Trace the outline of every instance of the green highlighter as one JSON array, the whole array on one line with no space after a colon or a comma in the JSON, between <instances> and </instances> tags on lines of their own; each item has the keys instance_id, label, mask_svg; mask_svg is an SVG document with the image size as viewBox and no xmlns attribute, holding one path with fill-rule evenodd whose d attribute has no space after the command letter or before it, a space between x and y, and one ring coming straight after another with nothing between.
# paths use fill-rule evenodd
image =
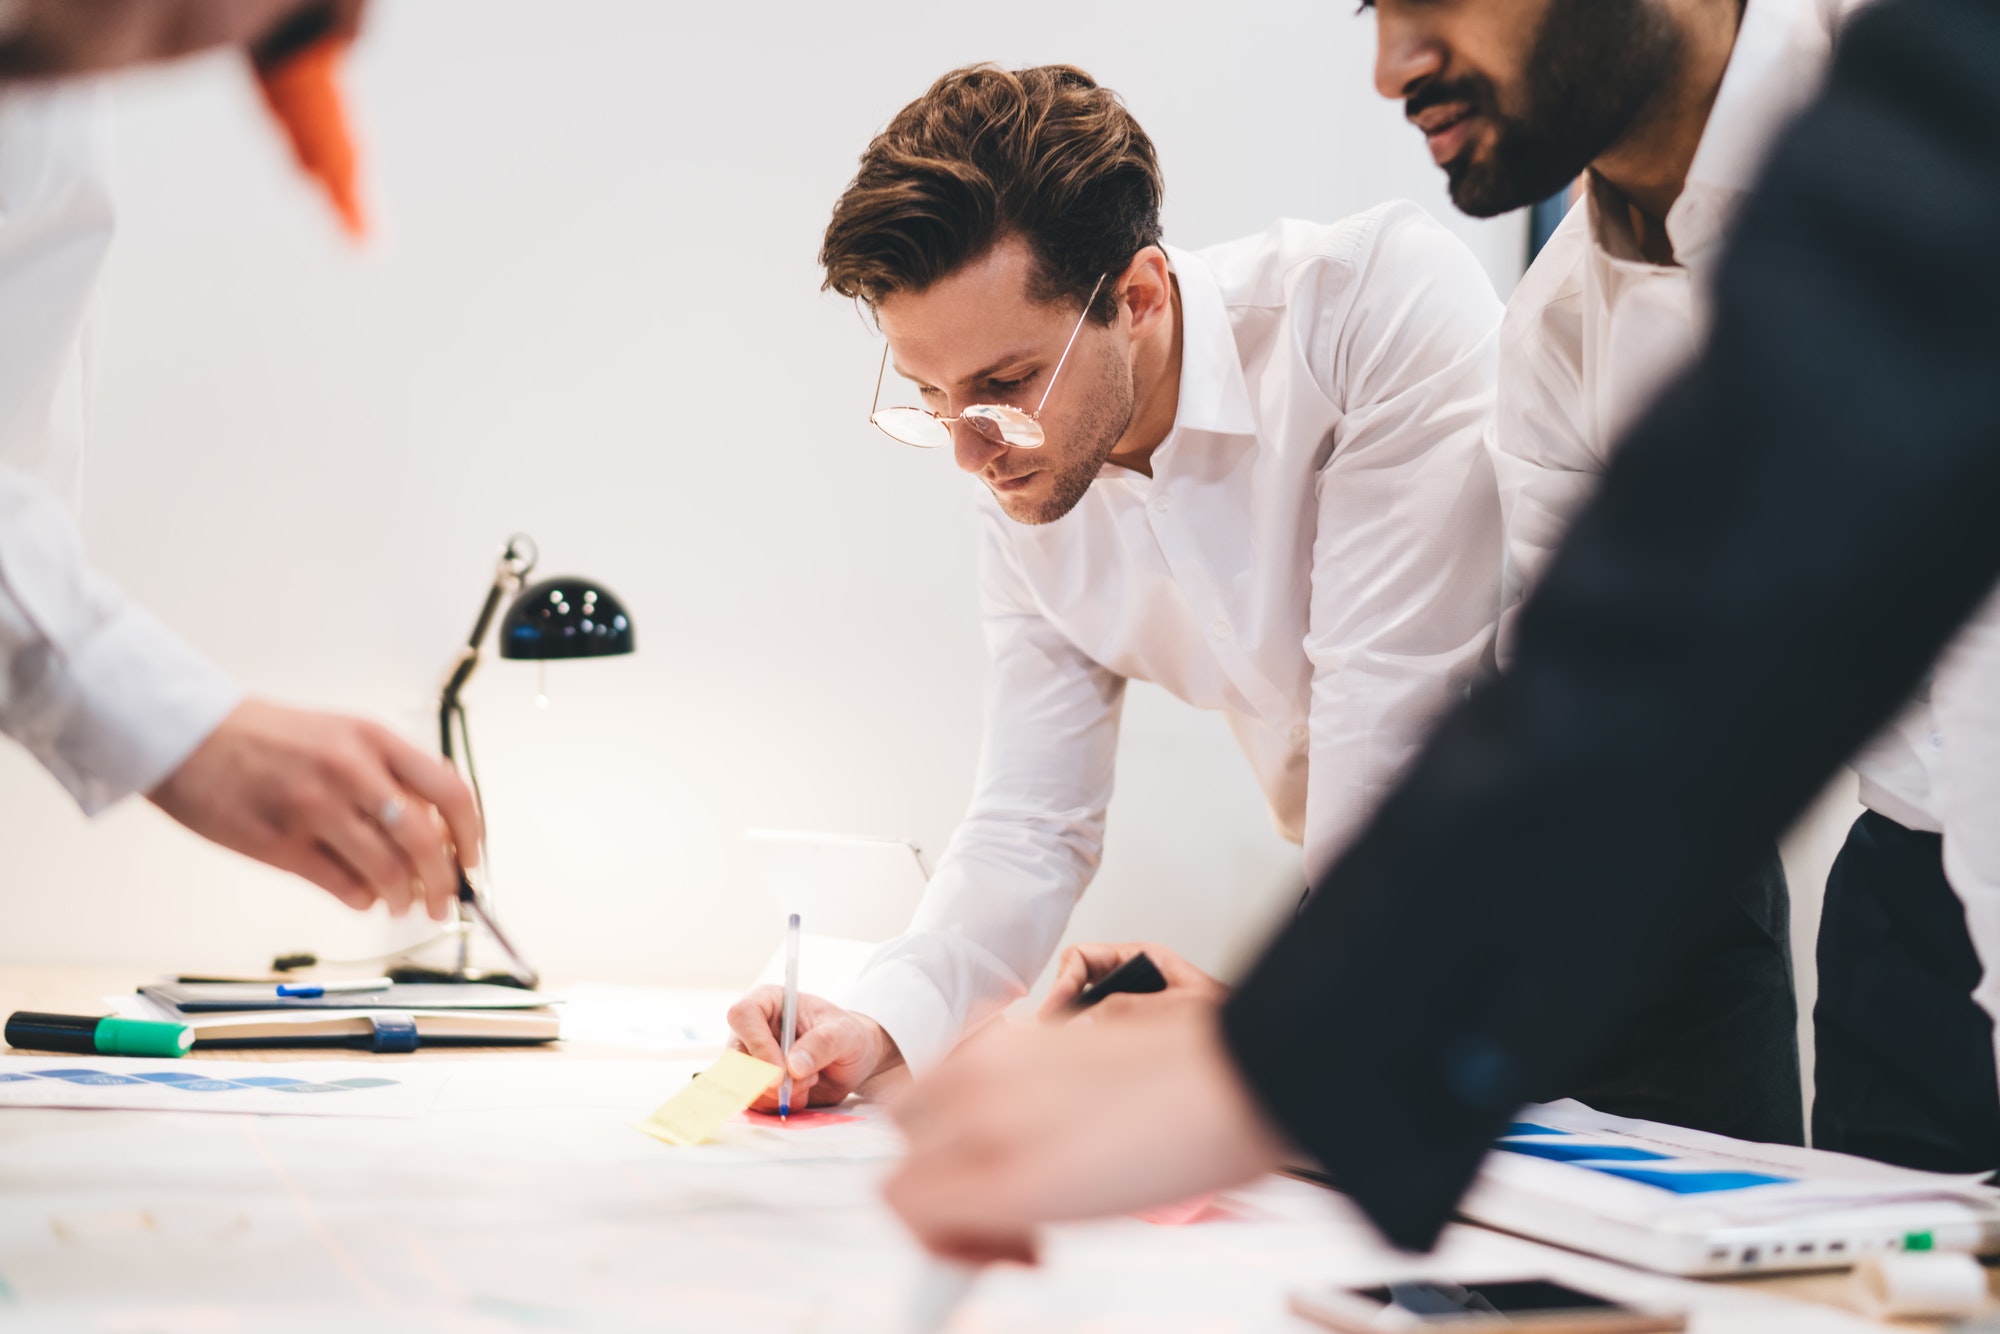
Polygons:
<instances>
[{"instance_id":1,"label":"green highlighter","mask_svg":"<svg viewBox=\"0 0 2000 1334\"><path fill-rule=\"evenodd\" d=\"M91 1017L17 1011L6 1020L4 1035L9 1046L26 1049L108 1055L177 1058L186 1055L194 1040L193 1029L180 1023L105 1017Z\"/></svg>"}]
</instances>

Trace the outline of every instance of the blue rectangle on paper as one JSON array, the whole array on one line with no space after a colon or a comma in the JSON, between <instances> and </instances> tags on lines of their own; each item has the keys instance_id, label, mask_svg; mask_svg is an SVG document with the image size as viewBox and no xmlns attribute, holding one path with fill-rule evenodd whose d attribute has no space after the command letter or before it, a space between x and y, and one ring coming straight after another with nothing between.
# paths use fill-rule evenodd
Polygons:
<instances>
[{"instance_id":1,"label":"blue rectangle on paper","mask_svg":"<svg viewBox=\"0 0 2000 1334\"><path fill-rule=\"evenodd\" d=\"M32 1072L40 1077L58 1079L78 1085L110 1085L137 1084L142 1082L135 1078L92 1069L49 1069Z\"/></svg>"},{"instance_id":2,"label":"blue rectangle on paper","mask_svg":"<svg viewBox=\"0 0 2000 1334\"><path fill-rule=\"evenodd\" d=\"M1689 1195L1739 1190L1775 1184L1790 1184L1794 1179L1752 1172L1720 1171L1678 1173L1665 1171L1631 1168L1589 1166L1585 1169L1599 1172L1683 1195Z\"/></svg>"},{"instance_id":3,"label":"blue rectangle on paper","mask_svg":"<svg viewBox=\"0 0 2000 1334\"><path fill-rule=\"evenodd\" d=\"M1633 1147L1582 1143L1545 1143L1504 1141L1496 1146L1501 1151L1562 1162L1591 1163L1604 1162L1673 1161L1669 1156Z\"/></svg>"},{"instance_id":4,"label":"blue rectangle on paper","mask_svg":"<svg viewBox=\"0 0 2000 1334\"><path fill-rule=\"evenodd\" d=\"M1509 1125L1503 1137L1508 1138L1520 1136L1565 1136L1573 1132L1542 1126L1534 1123L1514 1122Z\"/></svg>"}]
</instances>

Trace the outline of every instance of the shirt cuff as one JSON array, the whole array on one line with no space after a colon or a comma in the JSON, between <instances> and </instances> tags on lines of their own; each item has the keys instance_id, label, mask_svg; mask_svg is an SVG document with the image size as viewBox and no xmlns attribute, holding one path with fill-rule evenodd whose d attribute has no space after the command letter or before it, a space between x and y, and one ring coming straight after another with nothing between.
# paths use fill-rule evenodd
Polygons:
<instances>
[{"instance_id":1,"label":"shirt cuff","mask_svg":"<svg viewBox=\"0 0 2000 1334\"><path fill-rule=\"evenodd\" d=\"M876 1021L896 1043L903 1060L913 1076L921 1077L942 1060L956 1041L958 1025L954 1011L929 975L913 964L900 960L890 960L866 970L842 998L843 1008Z\"/></svg>"},{"instance_id":2,"label":"shirt cuff","mask_svg":"<svg viewBox=\"0 0 2000 1334\"><path fill-rule=\"evenodd\" d=\"M35 747L40 760L92 816L130 794L151 791L172 774L242 701L242 691L228 676L139 607L128 605L64 663L70 707L45 745Z\"/></svg>"}]
</instances>

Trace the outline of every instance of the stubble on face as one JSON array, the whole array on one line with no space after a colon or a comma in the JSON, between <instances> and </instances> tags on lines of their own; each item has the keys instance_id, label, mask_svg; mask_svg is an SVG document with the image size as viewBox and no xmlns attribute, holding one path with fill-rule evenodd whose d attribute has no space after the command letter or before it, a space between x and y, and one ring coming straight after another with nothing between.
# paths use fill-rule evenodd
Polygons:
<instances>
[{"instance_id":1,"label":"stubble on face","mask_svg":"<svg viewBox=\"0 0 2000 1334\"><path fill-rule=\"evenodd\" d=\"M1629 130L1650 97L1668 82L1684 55L1681 34L1653 0L1551 0L1519 78L1518 109L1509 113L1489 76L1477 73L1423 87L1405 103L1412 119L1431 107L1462 104L1487 121L1491 131L1483 142L1474 141L1444 166L1453 203L1469 216L1491 217L1533 204L1562 190Z\"/></svg>"},{"instance_id":2,"label":"stubble on face","mask_svg":"<svg viewBox=\"0 0 2000 1334\"><path fill-rule=\"evenodd\" d=\"M1009 477L1040 470L1046 475L1021 493L994 491L995 498L1009 518L1024 525L1037 526L1052 523L1064 517L1080 503L1131 425L1136 409L1136 387L1130 365L1103 347L1096 358L1097 370L1089 385L1076 385L1080 407L1071 420L1050 425L1047 442L1038 450L1018 452L1009 458L1031 458L1031 466L1016 468ZM1083 369L1072 361L1071 370Z\"/></svg>"}]
</instances>

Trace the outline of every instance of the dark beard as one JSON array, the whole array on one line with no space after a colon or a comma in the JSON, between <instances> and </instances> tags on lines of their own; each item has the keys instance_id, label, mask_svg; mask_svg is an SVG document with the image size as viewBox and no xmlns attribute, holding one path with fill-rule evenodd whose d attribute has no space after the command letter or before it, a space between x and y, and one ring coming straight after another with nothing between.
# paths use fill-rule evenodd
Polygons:
<instances>
[{"instance_id":1,"label":"dark beard","mask_svg":"<svg viewBox=\"0 0 2000 1334\"><path fill-rule=\"evenodd\" d=\"M1551 0L1524 71L1524 109L1518 116L1502 113L1492 83L1479 74L1422 89L1405 104L1412 116L1433 105L1463 102L1487 119L1495 131L1487 154L1464 152L1446 167L1451 196L1458 209L1474 217L1491 217L1533 204L1562 190L1628 131L1646 102L1667 82L1683 58L1681 33L1650 0Z\"/></svg>"}]
</instances>

